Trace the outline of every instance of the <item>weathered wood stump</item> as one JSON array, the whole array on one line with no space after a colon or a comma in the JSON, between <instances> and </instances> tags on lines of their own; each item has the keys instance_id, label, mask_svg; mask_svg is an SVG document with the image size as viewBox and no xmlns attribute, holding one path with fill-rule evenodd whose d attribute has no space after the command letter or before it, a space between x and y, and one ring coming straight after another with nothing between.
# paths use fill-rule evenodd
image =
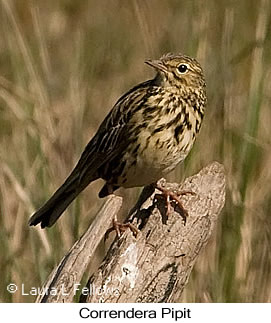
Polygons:
<instances>
[{"instance_id":1,"label":"weathered wood stump","mask_svg":"<svg viewBox=\"0 0 271 323\"><path fill-rule=\"evenodd\" d=\"M154 195L159 194L150 187L145 187L136 205L130 213L129 219L141 230L136 239L130 230L126 231L119 240L115 239L108 251L104 260L97 271L90 278L80 301L85 302L178 302L197 258L210 237L218 216L225 203L225 178L223 166L215 162L203 169L197 174L185 180L182 185L167 183L162 179L160 183L174 192L191 191L196 194L186 194L181 197L182 202L189 215L186 222L176 206L167 219L165 215L165 203ZM83 275L99 243L103 238L106 231L111 225L113 217L117 214L121 206L121 197L111 196L100 211L87 231L74 245L58 266L51 274L43 287L48 292L37 298L36 302L72 302L77 284L80 284Z\"/></svg>"}]
</instances>

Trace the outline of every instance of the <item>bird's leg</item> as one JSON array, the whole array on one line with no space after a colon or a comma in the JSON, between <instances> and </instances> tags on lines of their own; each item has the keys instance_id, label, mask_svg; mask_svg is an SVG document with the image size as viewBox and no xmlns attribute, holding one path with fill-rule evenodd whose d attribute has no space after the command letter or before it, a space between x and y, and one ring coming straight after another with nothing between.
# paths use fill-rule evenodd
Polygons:
<instances>
[{"instance_id":1,"label":"bird's leg","mask_svg":"<svg viewBox=\"0 0 271 323\"><path fill-rule=\"evenodd\" d=\"M106 240L111 232L114 231L116 231L117 237L120 238L122 234L123 233L128 229L130 229L136 238L139 232L139 231L136 226L135 226L131 223L122 223L117 220L117 216L115 215L112 222L112 227L110 228L106 231L104 240Z\"/></svg>"},{"instance_id":2,"label":"bird's leg","mask_svg":"<svg viewBox=\"0 0 271 323\"><path fill-rule=\"evenodd\" d=\"M160 184L156 183L155 187L161 192L161 195L160 196L164 197L166 202L166 217L168 218L169 215L171 210L171 201L175 201L175 202L181 210L182 214L181 214L185 223L188 216L188 213L183 206L183 205L179 197L180 195L184 195L189 194L195 195L195 193L191 191L182 191L175 193L165 188Z\"/></svg>"}]
</instances>

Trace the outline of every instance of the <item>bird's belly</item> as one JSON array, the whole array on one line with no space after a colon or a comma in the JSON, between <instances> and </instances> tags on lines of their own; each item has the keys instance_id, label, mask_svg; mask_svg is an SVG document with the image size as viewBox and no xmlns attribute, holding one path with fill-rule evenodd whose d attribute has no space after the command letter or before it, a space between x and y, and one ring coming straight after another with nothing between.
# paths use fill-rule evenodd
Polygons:
<instances>
[{"instance_id":1,"label":"bird's belly","mask_svg":"<svg viewBox=\"0 0 271 323\"><path fill-rule=\"evenodd\" d=\"M144 186L155 182L174 169L181 162L185 159L190 149L182 149L182 145L177 145L175 140L171 137L171 138L164 139L158 136L154 136L148 143L149 144L141 145L136 157L130 156L126 159L132 162L128 162L123 174L121 186L128 188L131 187Z\"/></svg>"},{"instance_id":2,"label":"bird's belly","mask_svg":"<svg viewBox=\"0 0 271 323\"><path fill-rule=\"evenodd\" d=\"M137 166L133 168L128 169L126 174L125 175L125 182L124 182L120 185L127 188L129 187L133 187L144 186L155 182L172 170L176 167L178 163L182 161L185 158L183 157L176 162L176 160L168 166L163 164L164 165L150 164L145 162L145 161L138 159Z\"/></svg>"}]
</instances>

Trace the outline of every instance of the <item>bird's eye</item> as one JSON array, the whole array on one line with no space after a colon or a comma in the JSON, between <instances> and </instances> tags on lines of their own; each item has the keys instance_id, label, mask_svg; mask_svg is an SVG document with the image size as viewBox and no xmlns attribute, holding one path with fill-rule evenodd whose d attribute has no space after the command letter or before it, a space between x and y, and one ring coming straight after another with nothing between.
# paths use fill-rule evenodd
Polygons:
<instances>
[{"instance_id":1,"label":"bird's eye","mask_svg":"<svg viewBox=\"0 0 271 323\"><path fill-rule=\"evenodd\" d=\"M186 73L188 69L188 65L186 64L180 64L177 68L178 72L182 74Z\"/></svg>"}]
</instances>

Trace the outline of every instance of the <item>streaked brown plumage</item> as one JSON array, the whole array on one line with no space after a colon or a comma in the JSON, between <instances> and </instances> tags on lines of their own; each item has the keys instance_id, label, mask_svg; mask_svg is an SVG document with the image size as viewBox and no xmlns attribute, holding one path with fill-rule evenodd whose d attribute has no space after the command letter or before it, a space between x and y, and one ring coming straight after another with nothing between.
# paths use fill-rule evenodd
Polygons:
<instances>
[{"instance_id":1,"label":"streaked brown plumage","mask_svg":"<svg viewBox=\"0 0 271 323\"><path fill-rule=\"evenodd\" d=\"M98 178L103 178L106 182L100 192L98 197L104 197L110 194L119 187L133 187L142 186L153 183L172 170L185 158L191 149L202 122L206 101L205 82L201 66L195 59L182 55L166 54L158 60L149 60L145 62L156 69L157 73L154 79L142 83L134 87L120 98L100 126L97 132L87 145L74 169L64 183L54 194L29 220L29 225L36 225L40 222L42 228L53 225L68 206L87 185Z\"/></svg>"}]
</instances>

